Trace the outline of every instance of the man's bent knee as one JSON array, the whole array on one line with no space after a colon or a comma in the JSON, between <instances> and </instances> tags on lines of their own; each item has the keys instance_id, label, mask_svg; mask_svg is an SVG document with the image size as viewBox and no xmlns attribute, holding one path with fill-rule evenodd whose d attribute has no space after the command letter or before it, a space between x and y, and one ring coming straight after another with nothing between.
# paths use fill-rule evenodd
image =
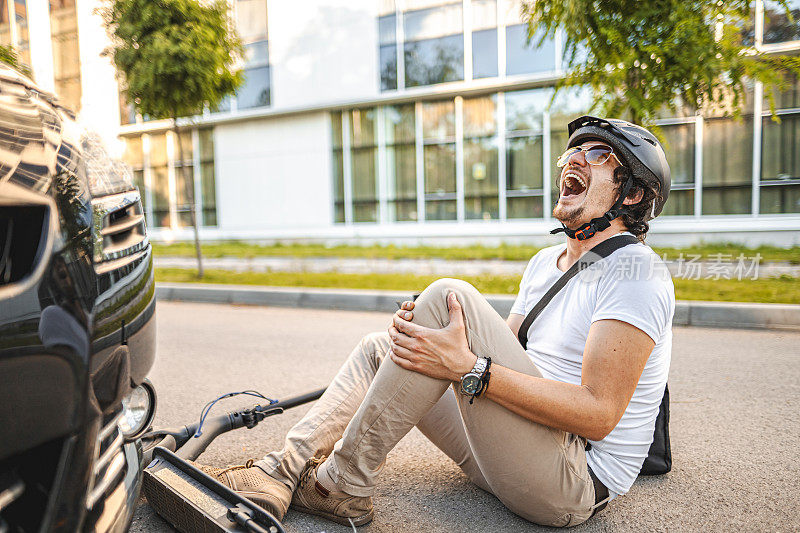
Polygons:
<instances>
[{"instance_id":1,"label":"man's bent knee","mask_svg":"<svg viewBox=\"0 0 800 533\"><path fill-rule=\"evenodd\" d=\"M446 306L446 299L450 292L455 292L463 297L469 298L474 295L480 295L479 291L471 284L463 280L451 278L440 278L429 285L420 295L418 299L418 305L421 305L441 302Z\"/></svg>"}]
</instances>

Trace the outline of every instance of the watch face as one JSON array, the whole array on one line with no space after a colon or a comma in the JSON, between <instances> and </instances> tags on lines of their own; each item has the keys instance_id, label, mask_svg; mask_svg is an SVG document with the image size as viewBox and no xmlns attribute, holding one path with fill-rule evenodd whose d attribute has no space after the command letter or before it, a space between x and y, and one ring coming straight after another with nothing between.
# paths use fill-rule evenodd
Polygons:
<instances>
[{"instance_id":1,"label":"watch face","mask_svg":"<svg viewBox=\"0 0 800 533\"><path fill-rule=\"evenodd\" d=\"M481 382L480 376L473 374L468 374L462 379L461 384L461 389L464 394L474 394L479 389Z\"/></svg>"}]
</instances>

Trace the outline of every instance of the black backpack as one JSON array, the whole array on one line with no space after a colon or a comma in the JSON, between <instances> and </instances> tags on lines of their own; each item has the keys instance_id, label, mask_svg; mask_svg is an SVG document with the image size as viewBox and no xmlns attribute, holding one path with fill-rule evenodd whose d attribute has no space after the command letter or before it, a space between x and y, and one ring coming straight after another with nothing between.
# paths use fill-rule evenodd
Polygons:
<instances>
[{"instance_id":1,"label":"black backpack","mask_svg":"<svg viewBox=\"0 0 800 533\"><path fill-rule=\"evenodd\" d=\"M633 235L620 235L608 239L595 246L567 270L545 294L527 315L519 329L518 338L523 347L527 348L528 332L534 320L551 300L566 284L574 276L597 261L606 257L615 251L625 246L639 242ZM669 395L668 386L665 386L664 394L655 423L654 439L640 471L640 475L658 475L667 473L671 470L672 462L669 434Z\"/></svg>"}]
</instances>

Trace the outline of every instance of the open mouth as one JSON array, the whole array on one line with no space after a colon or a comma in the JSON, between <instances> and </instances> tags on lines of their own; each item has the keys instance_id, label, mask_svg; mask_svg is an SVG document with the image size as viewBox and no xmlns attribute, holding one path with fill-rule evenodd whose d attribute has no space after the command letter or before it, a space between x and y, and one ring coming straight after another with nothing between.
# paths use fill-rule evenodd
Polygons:
<instances>
[{"instance_id":1,"label":"open mouth","mask_svg":"<svg viewBox=\"0 0 800 533\"><path fill-rule=\"evenodd\" d=\"M564 174L561 181L560 194L563 197L577 196L585 192L587 188L587 178L574 171L570 170Z\"/></svg>"}]
</instances>

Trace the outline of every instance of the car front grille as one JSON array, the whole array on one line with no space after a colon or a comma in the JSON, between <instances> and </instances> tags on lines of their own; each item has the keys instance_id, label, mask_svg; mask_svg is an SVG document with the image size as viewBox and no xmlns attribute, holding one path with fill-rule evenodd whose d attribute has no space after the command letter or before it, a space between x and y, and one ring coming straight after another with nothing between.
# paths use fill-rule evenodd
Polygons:
<instances>
[{"instance_id":1,"label":"car front grille","mask_svg":"<svg viewBox=\"0 0 800 533\"><path fill-rule=\"evenodd\" d=\"M119 427L119 422L121 418L121 413L116 413L111 416L109 421L105 424L98 434L91 484L86 503L87 509L91 510L98 501L109 491L125 472L126 464L123 447L124 443L124 437Z\"/></svg>"}]
</instances>

